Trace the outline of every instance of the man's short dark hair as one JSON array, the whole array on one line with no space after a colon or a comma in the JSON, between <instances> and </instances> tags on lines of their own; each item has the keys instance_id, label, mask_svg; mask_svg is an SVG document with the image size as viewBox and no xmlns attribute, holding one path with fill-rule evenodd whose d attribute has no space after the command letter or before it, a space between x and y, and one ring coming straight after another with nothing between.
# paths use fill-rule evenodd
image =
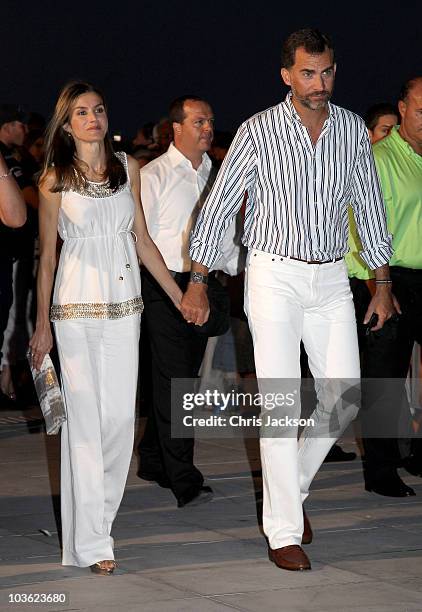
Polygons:
<instances>
[{"instance_id":1,"label":"man's short dark hair","mask_svg":"<svg viewBox=\"0 0 422 612\"><path fill-rule=\"evenodd\" d=\"M331 51L333 61L334 63L334 50L332 42L328 35L321 33L319 30L310 28L305 28L294 32L285 40L282 47L281 66L288 69L295 64L295 53L298 48L303 47L308 54L322 54L327 48Z\"/></svg>"},{"instance_id":2,"label":"man's short dark hair","mask_svg":"<svg viewBox=\"0 0 422 612\"><path fill-rule=\"evenodd\" d=\"M419 80L422 80L422 76L416 76L406 81L401 88L399 94L399 101L401 101L406 102L409 94L411 90L416 84Z\"/></svg>"},{"instance_id":3,"label":"man's short dark hair","mask_svg":"<svg viewBox=\"0 0 422 612\"><path fill-rule=\"evenodd\" d=\"M183 96L176 98L171 104L169 108L169 117L170 123L182 123L186 117L184 109L184 105L186 101L190 101L201 102L205 103L209 105L208 101L199 96L195 95L188 94Z\"/></svg>"},{"instance_id":4,"label":"man's short dark hair","mask_svg":"<svg viewBox=\"0 0 422 612\"><path fill-rule=\"evenodd\" d=\"M397 108L392 104L382 102L384 103L379 103L372 106L366 111L364 118L366 126L369 130L374 130L381 116L388 115L396 115L398 118L399 114Z\"/></svg>"}]
</instances>

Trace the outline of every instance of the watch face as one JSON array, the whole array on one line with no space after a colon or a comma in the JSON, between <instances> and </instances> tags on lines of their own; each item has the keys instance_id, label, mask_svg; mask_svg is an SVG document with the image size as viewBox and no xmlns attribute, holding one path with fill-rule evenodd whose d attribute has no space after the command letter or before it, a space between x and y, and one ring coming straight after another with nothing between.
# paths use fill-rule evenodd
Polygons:
<instances>
[{"instance_id":1,"label":"watch face","mask_svg":"<svg viewBox=\"0 0 422 612\"><path fill-rule=\"evenodd\" d=\"M206 277L203 273L197 272L192 272L190 278L191 282L198 283L204 283L206 284L208 280L207 275Z\"/></svg>"}]
</instances>

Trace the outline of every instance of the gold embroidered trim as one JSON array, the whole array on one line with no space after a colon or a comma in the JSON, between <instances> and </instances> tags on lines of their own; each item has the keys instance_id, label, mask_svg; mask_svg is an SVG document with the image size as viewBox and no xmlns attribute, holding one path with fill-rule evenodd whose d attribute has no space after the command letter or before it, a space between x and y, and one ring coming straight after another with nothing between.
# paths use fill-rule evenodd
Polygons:
<instances>
[{"instance_id":1,"label":"gold embroidered trim","mask_svg":"<svg viewBox=\"0 0 422 612\"><path fill-rule=\"evenodd\" d=\"M97 198L107 198L121 193L128 185L128 180L120 186L114 191L109 187L108 179L106 182L100 183L86 181L86 185L75 186L72 191L86 197ZM128 175L128 171L126 157L123 152L116 152L115 154L125 167L126 175Z\"/></svg>"},{"instance_id":2,"label":"gold embroidered trim","mask_svg":"<svg viewBox=\"0 0 422 612\"><path fill-rule=\"evenodd\" d=\"M77 188L71 189L76 193L83 196L93 198L107 198L118 194L122 192L127 186L127 182L119 186L115 192L109 187L109 183L98 183L88 182L85 186L81 186Z\"/></svg>"},{"instance_id":3,"label":"gold embroidered trim","mask_svg":"<svg viewBox=\"0 0 422 612\"><path fill-rule=\"evenodd\" d=\"M60 305L52 304L50 311L50 319L54 321L83 318L98 319L116 319L143 312L144 307L142 297L139 296L123 302L117 303L77 303Z\"/></svg>"}]
</instances>

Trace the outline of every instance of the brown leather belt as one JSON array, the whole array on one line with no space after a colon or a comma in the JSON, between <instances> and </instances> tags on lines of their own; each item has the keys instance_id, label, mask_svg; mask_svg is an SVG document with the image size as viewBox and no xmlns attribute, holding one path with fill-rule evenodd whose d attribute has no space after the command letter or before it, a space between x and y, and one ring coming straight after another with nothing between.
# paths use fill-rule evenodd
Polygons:
<instances>
[{"instance_id":1,"label":"brown leather belt","mask_svg":"<svg viewBox=\"0 0 422 612\"><path fill-rule=\"evenodd\" d=\"M302 260L302 259L291 256L288 258L290 259L298 261L309 264L316 264L320 265L330 263L334 263L339 261L343 259L343 257L338 257L334 259L324 261L310 260L312 261Z\"/></svg>"}]
</instances>

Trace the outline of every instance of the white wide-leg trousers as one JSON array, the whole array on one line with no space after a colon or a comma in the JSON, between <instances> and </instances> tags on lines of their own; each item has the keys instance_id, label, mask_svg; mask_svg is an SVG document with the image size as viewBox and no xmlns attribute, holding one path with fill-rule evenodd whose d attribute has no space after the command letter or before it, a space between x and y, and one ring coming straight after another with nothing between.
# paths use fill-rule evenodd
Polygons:
<instances>
[{"instance_id":1,"label":"white wide-leg trousers","mask_svg":"<svg viewBox=\"0 0 422 612\"><path fill-rule=\"evenodd\" d=\"M61 441L61 506L63 549L62 564L86 567L98 561L114 558L111 528L123 495L133 448L136 393L137 388L140 315L133 315L115 320L97 320L81 319L58 321L54 323L60 361L64 395L67 413L67 421L62 428Z\"/></svg>"},{"instance_id":2,"label":"white wide-leg trousers","mask_svg":"<svg viewBox=\"0 0 422 612\"><path fill-rule=\"evenodd\" d=\"M344 260L319 265L306 263L252 249L248 255L245 288L245 308L253 338L257 379L300 379L300 341L303 341L309 360L310 369L315 379L360 379L360 367L354 307ZM302 504L308 494L311 483L336 437L318 437L318 422L326 429L329 407L323 405L323 394L317 385L318 404L312 416L317 424L311 431L305 428L299 441L294 437L260 437L263 485L263 528L272 549L301 543L303 528ZM358 406L349 406L341 424L342 431L356 415ZM299 417L295 406L291 417Z\"/></svg>"}]
</instances>

